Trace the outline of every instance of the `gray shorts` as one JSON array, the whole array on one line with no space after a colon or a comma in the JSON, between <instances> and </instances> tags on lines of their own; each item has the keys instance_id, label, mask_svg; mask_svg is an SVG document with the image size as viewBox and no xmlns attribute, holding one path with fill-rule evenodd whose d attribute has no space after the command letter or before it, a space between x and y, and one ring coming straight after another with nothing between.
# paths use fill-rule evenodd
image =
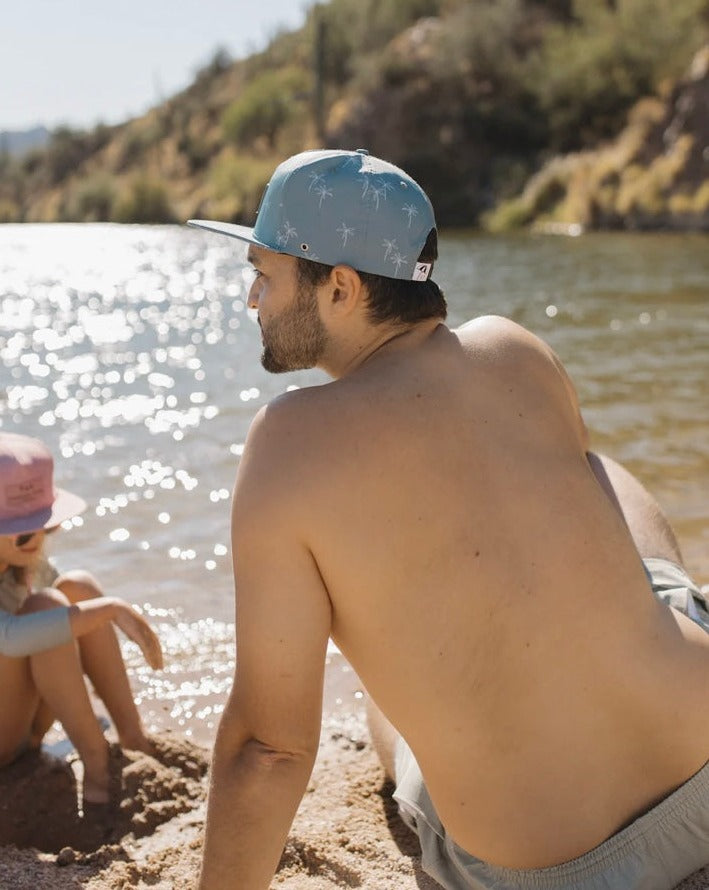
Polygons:
<instances>
[{"instance_id":1,"label":"gray shorts","mask_svg":"<svg viewBox=\"0 0 709 890\"><path fill-rule=\"evenodd\" d=\"M665 559L655 558L645 558L643 562L654 593L661 601L686 615L709 632L709 608L707 602L706 594L698 588L683 568L675 563Z\"/></svg>"},{"instance_id":2,"label":"gray shorts","mask_svg":"<svg viewBox=\"0 0 709 890\"><path fill-rule=\"evenodd\" d=\"M436 813L417 763L408 745L400 738L396 752L396 789L394 793L402 819L418 836L422 849L422 868L447 890L560 890L670 890L686 877L709 863L709 762L697 773L651 810L586 854L556 866L538 869L509 869L491 865L467 853L447 834ZM709 632L709 610L704 596L680 566L663 559L645 559L644 563L656 596L689 616Z\"/></svg>"}]
</instances>

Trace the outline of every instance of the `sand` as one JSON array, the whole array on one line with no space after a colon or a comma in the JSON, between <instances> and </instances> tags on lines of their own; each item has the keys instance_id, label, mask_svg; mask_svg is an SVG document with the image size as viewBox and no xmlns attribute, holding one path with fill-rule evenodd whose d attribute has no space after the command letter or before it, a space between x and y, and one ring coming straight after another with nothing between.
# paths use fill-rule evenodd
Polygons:
<instances>
[{"instance_id":1,"label":"sand","mask_svg":"<svg viewBox=\"0 0 709 890\"><path fill-rule=\"evenodd\" d=\"M110 820L77 813L75 776L71 764L44 753L29 755L0 773L0 836L6 845L0 847L0 889L5 890L56 890L60 888L173 890L193 888L198 870L207 785L208 751L168 733L159 737L157 757L114 750L113 763L122 784L123 803ZM416 840L397 818L390 788L371 748L362 716L324 728L320 754L272 886L281 890L369 887L385 890L434 890L438 886L421 872Z\"/></svg>"},{"instance_id":2,"label":"sand","mask_svg":"<svg viewBox=\"0 0 709 890\"><path fill-rule=\"evenodd\" d=\"M114 750L113 763L116 781L121 783L122 803L110 819L77 813L75 778L71 763L44 753L29 755L0 773L0 862L0 890L58 890L69 887L90 890L191 890L195 885L199 862L207 786L208 751L173 734L159 735L157 757ZM377 890L435 890L439 886L421 871L418 843L397 816L388 783L371 747L362 714L324 725L319 757L272 884L272 890L335 890L339 887ZM681 884L683 890L709 887L709 867Z\"/></svg>"}]
</instances>

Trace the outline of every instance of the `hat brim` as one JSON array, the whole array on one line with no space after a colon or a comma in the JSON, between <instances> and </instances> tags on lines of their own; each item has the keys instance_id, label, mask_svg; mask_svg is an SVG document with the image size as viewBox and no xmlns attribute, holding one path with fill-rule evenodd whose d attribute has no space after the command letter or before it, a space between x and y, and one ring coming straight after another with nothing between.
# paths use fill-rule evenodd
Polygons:
<instances>
[{"instance_id":1,"label":"hat brim","mask_svg":"<svg viewBox=\"0 0 709 890\"><path fill-rule=\"evenodd\" d=\"M193 227L200 228L220 234L223 234L268 250L275 250L272 246L265 244L257 239L254 235L254 229L250 227L229 223L217 221L196 219L191 219L187 221L187 225Z\"/></svg>"},{"instance_id":2,"label":"hat brim","mask_svg":"<svg viewBox=\"0 0 709 890\"><path fill-rule=\"evenodd\" d=\"M87 507L86 502L80 497L60 488L55 488L55 500L51 506L27 515L0 520L0 535L12 535L37 531L54 527L84 511Z\"/></svg>"}]
</instances>

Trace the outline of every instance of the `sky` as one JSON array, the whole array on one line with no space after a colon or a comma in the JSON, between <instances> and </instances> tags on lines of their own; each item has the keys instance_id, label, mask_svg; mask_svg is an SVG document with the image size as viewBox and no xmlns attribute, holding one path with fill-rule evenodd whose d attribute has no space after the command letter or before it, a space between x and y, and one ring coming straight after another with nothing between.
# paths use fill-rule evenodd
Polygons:
<instances>
[{"instance_id":1,"label":"sky","mask_svg":"<svg viewBox=\"0 0 709 890\"><path fill-rule=\"evenodd\" d=\"M89 128L100 122L112 124L137 116L190 84L198 70L212 59L217 48L224 47L233 58L242 58L262 49L281 28L291 30L303 24L311 0L117 0L20 0L0 5L0 130L26 130L38 125Z\"/></svg>"}]
</instances>

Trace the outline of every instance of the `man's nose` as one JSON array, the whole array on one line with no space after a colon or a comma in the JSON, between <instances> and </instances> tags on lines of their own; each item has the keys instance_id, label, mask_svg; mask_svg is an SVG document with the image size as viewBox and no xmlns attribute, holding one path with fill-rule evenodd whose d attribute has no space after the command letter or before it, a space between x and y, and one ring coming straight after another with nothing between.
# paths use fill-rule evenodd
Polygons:
<instances>
[{"instance_id":1,"label":"man's nose","mask_svg":"<svg viewBox=\"0 0 709 890\"><path fill-rule=\"evenodd\" d=\"M258 306L258 302L257 283L255 280L250 287L247 299L247 305L249 309L256 309Z\"/></svg>"}]
</instances>

